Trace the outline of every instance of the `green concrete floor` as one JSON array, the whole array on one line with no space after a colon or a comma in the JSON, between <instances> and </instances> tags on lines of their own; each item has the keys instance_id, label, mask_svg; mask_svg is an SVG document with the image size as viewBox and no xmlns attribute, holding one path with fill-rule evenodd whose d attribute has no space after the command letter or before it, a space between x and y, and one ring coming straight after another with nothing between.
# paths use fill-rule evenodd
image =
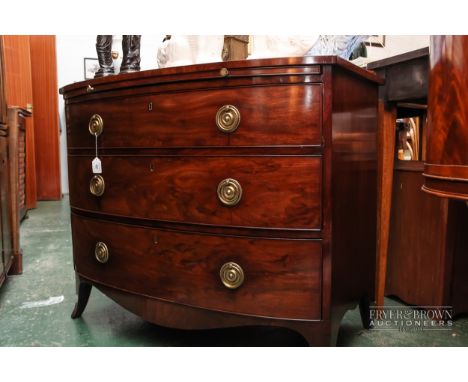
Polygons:
<instances>
[{"instance_id":1,"label":"green concrete floor","mask_svg":"<svg viewBox=\"0 0 468 382\"><path fill-rule=\"evenodd\" d=\"M199 331L186 331L165 328L150 324L119 306L94 288L88 305L81 319L73 320L70 317L76 298L71 246L70 223L68 197L58 202L40 202L37 209L29 211L29 217L21 225L21 238L24 255L24 274L17 276L10 276L0 291L0 346L304 346L305 342L300 335L288 330L272 328L241 328ZM456 319L452 330L446 331L405 332L362 329L358 309L347 313L343 319L338 340L338 346L468 346L468 318ZM63 301L52 305L36 307L26 304L56 297L59 302L63 295ZM388 298L385 304L400 304Z\"/></svg>"}]
</instances>

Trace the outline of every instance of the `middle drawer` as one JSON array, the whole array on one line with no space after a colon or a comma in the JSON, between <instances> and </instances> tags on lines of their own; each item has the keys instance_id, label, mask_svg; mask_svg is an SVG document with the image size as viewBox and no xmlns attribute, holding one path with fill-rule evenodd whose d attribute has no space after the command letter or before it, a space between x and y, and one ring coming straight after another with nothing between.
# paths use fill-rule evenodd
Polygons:
<instances>
[{"instance_id":1,"label":"middle drawer","mask_svg":"<svg viewBox=\"0 0 468 382\"><path fill-rule=\"evenodd\" d=\"M282 157L155 157L133 156L105 156L101 158L103 173L98 176L92 174L91 165L92 157L80 156L68 156L69 171L75 175L70 178L70 206L86 210L131 217L167 221L225 226L282 228L291 229L321 229L321 156Z\"/></svg>"}]
</instances>

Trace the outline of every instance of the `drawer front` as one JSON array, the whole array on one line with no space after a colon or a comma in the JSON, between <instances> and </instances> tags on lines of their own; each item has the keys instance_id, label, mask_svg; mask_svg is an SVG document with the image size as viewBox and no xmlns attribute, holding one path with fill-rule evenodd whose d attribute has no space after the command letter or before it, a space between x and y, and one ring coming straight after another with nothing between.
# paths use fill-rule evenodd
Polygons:
<instances>
[{"instance_id":1,"label":"drawer front","mask_svg":"<svg viewBox=\"0 0 468 382\"><path fill-rule=\"evenodd\" d=\"M83 276L108 286L169 301L203 308L249 315L297 319L321 319L321 241L224 237L163 231L154 229L135 227L88 219L72 215L73 246L76 271ZM98 261L96 257L96 245L98 245ZM104 245L96 243L104 243L107 252L103 250Z\"/></svg>"},{"instance_id":2,"label":"drawer front","mask_svg":"<svg viewBox=\"0 0 468 382\"><path fill-rule=\"evenodd\" d=\"M70 202L73 207L111 214L158 220L230 226L315 229L321 229L321 157L145 157L103 156L102 160L104 191L101 196L95 196L90 191L90 181L93 177L91 170L92 157L69 156L70 190ZM237 205L224 204L235 201L236 194L239 198Z\"/></svg>"},{"instance_id":3,"label":"drawer front","mask_svg":"<svg viewBox=\"0 0 468 382\"><path fill-rule=\"evenodd\" d=\"M99 146L109 148L136 147L189 147L234 146L307 145L319 145L321 142L322 84L310 84L308 85L297 85L211 90L129 97L70 104L67 111L68 137L68 147L94 147L95 139L88 127L91 117L97 113L102 119L103 125L102 133L99 137ZM238 117L238 127L232 132L227 132L236 125ZM233 105L237 110L230 108L222 108L227 105ZM217 114L219 123L222 127L217 127Z\"/></svg>"}]
</instances>

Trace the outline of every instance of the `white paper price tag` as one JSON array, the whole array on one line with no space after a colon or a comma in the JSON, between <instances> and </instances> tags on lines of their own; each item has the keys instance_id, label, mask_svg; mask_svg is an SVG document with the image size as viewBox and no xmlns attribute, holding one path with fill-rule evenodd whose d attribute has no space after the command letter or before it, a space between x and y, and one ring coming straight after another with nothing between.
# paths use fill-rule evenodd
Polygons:
<instances>
[{"instance_id":1,"label":"white paper price tag","mask_svg":"<svg viewBox=\"0 0 468 382\"><path fill-rule=\"evenodd\" d=\"M95 174L100 174L102 173L102 169L101 160L97 157L93 159L92 164L92 172Z\"/></svg>"}]
</instances>

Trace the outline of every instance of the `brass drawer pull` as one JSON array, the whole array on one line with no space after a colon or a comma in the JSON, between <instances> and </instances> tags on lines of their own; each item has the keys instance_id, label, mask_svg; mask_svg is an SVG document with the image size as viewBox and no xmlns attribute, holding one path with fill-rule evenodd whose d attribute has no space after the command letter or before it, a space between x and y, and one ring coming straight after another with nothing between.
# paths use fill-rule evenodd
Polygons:
<instances>
[{"instance_id":1,"label":"brass drawer pull","mask_svg":"<svg viewBox=\"0 0 468 382\"><path fill-rule=\"evenodd\" d=\"M108 262L109 258L109 252L108 248L106 244L102 242L98 242L96 245L95 250L95 257L98 262L103 263L103 264Z\"/></svg>"},{"instance_id":2,"label":"brass drawer pull","mask_svg":"<svg viewBox=\"0 0 468 382\"><path fill-rule=\"evenodd\" d=\"M231 105L223 105L218 111L216 115L216 124L218 128L221 132L227 133L231 133L235 131L238 127L240 123L241 115L240 117L240 112L235 106Z\"/></svg>"},{"instance_id":3,"label":"brass drawer pull","mask_svg":"<svg viewBox=\"0 0 468 382\"><path fill-rule=\"evenodd\" d=\"M243 284L244 280L244 272L240 265L236 263L232 262L228 262L223 265L220 270L220 277L223 285L229 289L237 289Z\"/></svg>"},{"instance_id":4,"label":"brass drawer pull","mask_svg":"<svg viewBox=\"0 0 468 382\"><path fill-rule=\"evenodd\" d=\"M105 190L105 183L104 178L100 175L95 175L91 178L90 182L89 187L91 194L95 195L96 196L102 196Z\"/></svg>"},{"instance_id":5,"label":"brass drawer pull","mask_svg":"<svg viewBox=\"0 0 468 382\"><path fill-rule=\"evenodd\" d=\"M239 182L234 179L228 178L221 181L218 186L217 191L218 198L224 205L229 206L233 206L237 205L240 201L242 197L242 188Z\"/></svg>"},{"instance_id":6,"label":"brass drawer pull","mask_svg":"<svg viewBox=\"0 0 468 382\"><path fill-rule=\"evenodd\" d=\"M225 77L227 77L229 74L229 70L226 68L221 68L220 71L220 76Z\"/></svg>"},{"instance_id":7,"label":"brass drawer pull","mask_svg":"<svg viewBox=\"0 0 468 382\"><path fill-rule=\"evenodd\" d=\"M102 133L103 129L103 121L102 117L98 114L95 114L90 118L89 123L89 130L90 134L94 136L94 135L98 136Z\"/></svg>"}]
</instances>

